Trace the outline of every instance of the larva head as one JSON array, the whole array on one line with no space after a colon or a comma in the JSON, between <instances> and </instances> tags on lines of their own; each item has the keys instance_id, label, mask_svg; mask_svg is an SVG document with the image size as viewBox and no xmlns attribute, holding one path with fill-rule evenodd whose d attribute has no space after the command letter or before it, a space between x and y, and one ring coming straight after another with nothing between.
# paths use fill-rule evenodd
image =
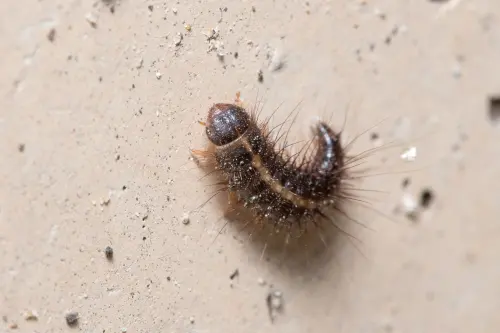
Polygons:
<instances>
[{"instance_id":1,"label":"larva head","mask_svg":"<svg viewBox=\"0 0 500 333\"><path fill-rule=\"evenodd\" d=\"M246 111L242 108L232 104L220 103L213 105L209 111L206 123L206 133L209 140L217 146L222 146L230 143L239 138L247 129L250 123L250 119Z\"/></svg>"}]
</instances>

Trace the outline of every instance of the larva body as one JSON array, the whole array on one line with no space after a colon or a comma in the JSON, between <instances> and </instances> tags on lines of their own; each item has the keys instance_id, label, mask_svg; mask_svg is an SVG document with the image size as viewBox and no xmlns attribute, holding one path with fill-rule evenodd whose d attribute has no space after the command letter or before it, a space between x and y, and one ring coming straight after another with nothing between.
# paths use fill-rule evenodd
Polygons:
<instances>
[{"instance_id":1,"label":"larva body","mask_svg":"<svg viewBox=\"0 0 500 333\"><path fill-rule=\"evenodd\" d=\"M276 228L288 227L308 221L314 221L317 216L325 217L322 210L336 205L336 198L341 188L344 171L344 153L340 143L340 134L336 133L324 122L318 122L313 129L316 143L314 152L309 159L305 155L289 157L284 148L279 150L276 142L270 138L270 133L266 128L266 124L259 124L254 113L250 114L244 109L236 105L219 103L212 106L209 112L206 123L206 135L213 146L213 152L209 155L215 160L215 168L221 172L228 192L236 195L237 201L252 211L258 221L269 220Z\"/></svg>"}]
</instances>

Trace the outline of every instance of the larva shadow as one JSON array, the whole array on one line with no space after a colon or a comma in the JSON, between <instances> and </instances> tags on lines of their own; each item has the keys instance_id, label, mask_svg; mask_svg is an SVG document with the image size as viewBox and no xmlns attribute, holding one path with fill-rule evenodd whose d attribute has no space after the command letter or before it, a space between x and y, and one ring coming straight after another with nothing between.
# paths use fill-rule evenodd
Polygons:
<instances>
[{"instance_id":1,"label":"larva shadow","mask_svg":"<svg viewBox=\"0 0 500 333\"><path fill-rule=\"evenodd\" d=\"M256 221L255 216L239 204L231 204L229 211L224 215L225 221L221 226L226 232L238 236L246 247L250 247L261 260L271 263L298 277L317 276L319 272L334 260L338 260L338 254L345 245L352 245L358 250L359 241L353 236L355 232L353 225L349 226L349 220L337 212L326 212L325 220L321 221L318 219L280 228L275 225L272 220ZM228 207L227 201L217 200L220 207Z\"/></svg>"}]
</instances>

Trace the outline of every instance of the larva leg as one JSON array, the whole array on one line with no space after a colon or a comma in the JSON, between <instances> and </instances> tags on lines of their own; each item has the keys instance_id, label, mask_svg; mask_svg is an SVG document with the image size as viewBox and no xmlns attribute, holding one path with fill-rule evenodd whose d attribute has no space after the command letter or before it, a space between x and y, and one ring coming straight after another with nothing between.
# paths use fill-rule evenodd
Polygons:
<instances>
[{"instance_id":1,"label":"larva leg","mask_svg":"<svg viewBox=\"0 0 500 333\"><path fill-rule=\"evenodd\" d=\"M204 150L192 149L190 150L192 155L197 158L207 158L211 156L212 156L212 152L208 151L210 150Z\"/></svg>"}]
</instances>

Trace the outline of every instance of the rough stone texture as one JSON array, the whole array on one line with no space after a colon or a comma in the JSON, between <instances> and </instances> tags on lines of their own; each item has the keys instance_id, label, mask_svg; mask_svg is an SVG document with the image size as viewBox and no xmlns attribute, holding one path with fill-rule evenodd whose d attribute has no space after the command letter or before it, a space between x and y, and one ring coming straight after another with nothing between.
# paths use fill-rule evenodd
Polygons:
<instances>
[{"instance_id":1,"label":"rough stone texture","mask_svg":"<svg viewBox=\"0 0 500 333\"><path fill-rule=\"evenodd\" d=\"M0 73L0 310L2 331L33 332L68 332L64 316L67 311L79 312L79 330L86 332L325 332L484 333L500 331L500 239L498 190L500 186L500 128L491 121L488 98L500 94L500 19L497 0L459 1L224 1L122 1L118 3L81 1L5 1L0 2ZM345 132L350 138L380 123L353 143L353 152L373 148L370 133L376 131L378 141L399 146L375 152L369 159L375 167L364 174L387 173L363 179L359 187L384 191L359 193L376 199L372 206L348 209L349 215L369 226L374 232L351 221L343 225L359 242L341 235L333 245L318 251L302 248L302 260L284 246L275 254L256 239L230 223L211 244L224 223L216 199L191 214L189 226L180 223L179 217L201 205L211 194L210 180L189 159L189 148L203 148L206 142L203 129L195 121L204 119L212 102L233 102L237 90L246 103L265 98L264 117L283 103L272 120L279 124L301 100L299 116L290 134L299 139L310 135L306 122L313 116L325 117L341 128L346 116ZM413 195L416 203L423 188L433 188L433 202L415 221L393 211L405 195ZM282 292L284 310L270 323L266 301L271 285ZM399 156L410 146L417 146L416 162L403 162ZM115 261L108 262L101 251L112 244ZM38 311L38 321L24 321L23 312ZM240 272L237 280L227 278L236 268ZM404 190L401 184L407 176L411 180Z\"/></svg>"}]
</instances>

